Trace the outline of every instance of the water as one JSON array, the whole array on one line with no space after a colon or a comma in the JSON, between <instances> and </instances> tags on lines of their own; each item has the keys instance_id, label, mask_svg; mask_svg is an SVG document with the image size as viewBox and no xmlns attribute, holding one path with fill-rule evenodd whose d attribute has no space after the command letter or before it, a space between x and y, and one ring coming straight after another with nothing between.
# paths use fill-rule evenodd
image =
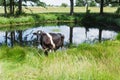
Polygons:
<instances>
[{"instance_id":1,"label":"water","mask_svg":"<svg viewBox=\"0 0 120 80\"><path fill-rule=\"evenodd\" d=\"M0 30L0 45L7 44L9 46L14 46L14 44L21 45L33 46L38 45L36 42L36 36L32 34L35 32L39 30L41 30L45 32L61 33L65 36L64 44L66 45L70 43L73 43L77 45L78 44L84 43L88 43L92 44L98 42L100 42L106 40L114 40L117 34L117 32L113 30L107 30L96 28L89 28L77 26L75 27L70 27L66 25L62 25L58 26L38 26L29 28L22 30L16 29L18 30L14 29L16 30Z\"/></svg>"}]
</instances>

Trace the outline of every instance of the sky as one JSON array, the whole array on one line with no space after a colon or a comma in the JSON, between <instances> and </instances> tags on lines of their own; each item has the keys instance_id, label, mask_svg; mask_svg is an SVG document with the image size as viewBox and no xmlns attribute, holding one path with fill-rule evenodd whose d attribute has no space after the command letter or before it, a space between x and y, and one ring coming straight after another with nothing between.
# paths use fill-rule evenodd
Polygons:
<instances>
[{"instance_id":1,"label":"sky","mask_svg":"<svg viewBox=\"0 0 120 80\"><path fill-rule=\"evenodd\" d=\"M61 5L63 3L68 3L66 4L70 5L70 0L41 0L39 1L45 2L48 6L49 4L52 5Z\"/></svg>"}]
</instances>

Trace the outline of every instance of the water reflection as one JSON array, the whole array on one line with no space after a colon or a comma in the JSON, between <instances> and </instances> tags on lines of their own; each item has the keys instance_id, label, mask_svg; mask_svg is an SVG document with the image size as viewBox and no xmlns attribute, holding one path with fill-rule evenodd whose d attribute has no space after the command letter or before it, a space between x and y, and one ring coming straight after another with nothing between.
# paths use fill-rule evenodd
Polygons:
<instances>
[{"instance_id":1,"label":"water reflection","mask_svg":"<svg viewBox=\"0 0 120 80\"><path fill-rule=\"evenodd\" d=\"M14 46L16 44L20 45L20 46L29 45L30 47L31 45L36 45L36 44L34 44L33 42L36 42L36 41L34 41L35 39L32 40L32 39L31 40L27 40L27 39L29 35L33 35L29 33L28 34L24 33L25 31L24 30L18 30L17 31L15 30L15 31L5 31L5 32L4 31L2 36L0 36L2 39L0 39L0 42L1 44L5 44L9 46L11 46L11 47ZM4 36L4 35L6 35ZM5 34L4 33L5 33ZM32 37L31 37L32 38Z\"/></svg>"},{"instance_id":2,"label":"water reflection","mask_svg":"<svg viewBox=\"0 0 120 80\"><path fill-rule=\"evenodd\" d=\"M4 31L0 31L0 43L1 45L5 44L9 46L15 46L13 45L17 44L21 46L27 45L28 46L38 46L38 45L36 41L36 36L35 36L32 34L38 30L42 30L46 32L50 32L59 33L57 32L64 34L65 36L65 42L63 43L68 44L73 43L77 44L84 43L94 43L99 41L100 42L105 40L109 40L114 39L117 34L117 32L113 31L105 30L101 28L97 29L99 28L93 28L83 27L75 26L77 27L72 26L63 25L59 26L47 26L43 27L43 26L38 27L30 28L24 30L20 30Z\"/></svg>"},{"instance_id":3,"label":"water reflection","mask_svg":"<svg viewBox=\"0 0 120 80\"><path fill-rule=\"evenodd\" d=\"M69 27L69 31L70 29L69 34L69 43L73 43L73 27Z\"/></svg>"},{"instance_id":4,"label":"water reflection","mask_svg":"<svg viewBox=\"0 0 120 80\"><path fill-rule=\"evenodd\" d=\"M22 40L22 30L17 30L19 31L6 31L5 34L5 44L10 46L14 46L15 43L19 43L17 44L22 45L23 41ZM3 36L4 36L4 35L3 34Z\"/></svg>"}]
</instances>

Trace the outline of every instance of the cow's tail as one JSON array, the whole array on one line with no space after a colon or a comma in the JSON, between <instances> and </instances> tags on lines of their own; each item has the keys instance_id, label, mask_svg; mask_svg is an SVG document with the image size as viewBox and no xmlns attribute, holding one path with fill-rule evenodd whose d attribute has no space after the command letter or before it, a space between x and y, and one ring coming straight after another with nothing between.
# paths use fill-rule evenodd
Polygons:
<instances>
[{"instance_id":1,"label":"cow's tail","mask_svg":"<svg viewBox=\"0 0 120 80\"><path fill-rule=\"evenodd\" d=\"M61 39L62 43L61 48L63 47L64 43L64 35L61 35Z\"/></svg>"}]
</instances>

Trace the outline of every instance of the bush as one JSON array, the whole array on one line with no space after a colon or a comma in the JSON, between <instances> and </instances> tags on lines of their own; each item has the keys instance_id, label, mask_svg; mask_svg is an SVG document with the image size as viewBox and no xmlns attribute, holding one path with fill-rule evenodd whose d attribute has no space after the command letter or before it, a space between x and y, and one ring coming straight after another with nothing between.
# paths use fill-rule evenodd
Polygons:
<instances>
[{"instance_id":1,"label":"bush","mask_svg":"<svg viewBox=\"0 0 120 80\"><path fill-rule=\"evenodd\" d=\"M0 24L5 24L9 23L9 20L7 18L1 17L0 18Z\"/></svg>"}]
</instances>

